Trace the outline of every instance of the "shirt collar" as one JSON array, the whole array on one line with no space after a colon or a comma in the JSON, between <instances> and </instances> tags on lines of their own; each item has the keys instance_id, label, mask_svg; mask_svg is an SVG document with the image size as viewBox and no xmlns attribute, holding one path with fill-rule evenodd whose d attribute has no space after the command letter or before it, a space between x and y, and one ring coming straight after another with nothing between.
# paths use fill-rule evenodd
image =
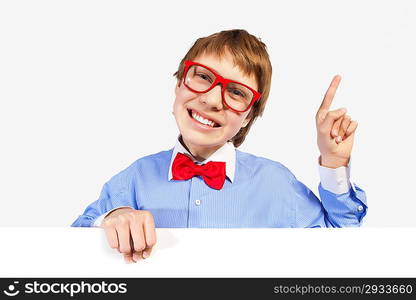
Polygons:
<instances>
[{"instance_id":1,"label":"shirt collar","mask_svg":"<svg viewBox=\"0 0 416 300\"><path fill-rule=\"evenodd\" d=\"M220 148L209 157L199 164L205 164L211 161L218 161L226 163L226 175L231 182L235 181L234 180L235 170L235 165L236 157L235 148L232 142L227 142ZM191 153L187 150L185 148L181 143L178 138L176 142L175 146L173 150L169 168L168 176L168 180L171 180L173 178L172 173L172 167L173 161L177 154L178 153L186 154L195 162L196 162Z\"/></svg>"}]
</instances>

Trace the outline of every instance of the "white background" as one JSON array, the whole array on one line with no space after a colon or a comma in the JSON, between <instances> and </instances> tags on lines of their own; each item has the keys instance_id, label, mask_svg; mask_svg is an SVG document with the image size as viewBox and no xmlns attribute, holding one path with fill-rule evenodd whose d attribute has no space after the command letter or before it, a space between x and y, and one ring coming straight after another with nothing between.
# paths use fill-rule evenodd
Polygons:
<instances>
[{"instance_id":1,"label":"white background","mask_svg":"<svg viewBox=\"0 0 416 300\"><path fill-rule=\"evenodd\" d=\"M178 133L172 112L175 80L173 76L181 59L196 39L224 29L244 28L267 44L274 71L271 93L264 117L258 120L240 150L279 161L288 167L296 176L316 193L319 180L317 165L318 149L316 143L314 116L333 75L339 74L343 77L332 108L346 107L353 119L359 122L353 153L352 170L354 181L367 192L369 208L364 227L416 226L414 180L416 146L414 141L415 97L415 6L413 1L123 1L83 1L0 1L0 226L69 226L88 205L97 199L104 183L138 158L173 147Z\"/></svg>"},{"instance_id":2,"label":"white background","mask_svg":"<svg viewBox=\"0 0 416 300\"><path fill-rule=\"evenodd\" d=\"M103 230L99 228L37 227L0 227L0 277L7 277L145 277L342 277L416 277L416 261L414 257L416 245L410 237L416 235L416 228L344 228L340 230L332 228L323 228L318 230L299 228L249 228L242 229L156 228L158 241L149 258L133 264L125 264L122 255L116 250L109 247ZM30 256L37 259L26 259L22 262L22 257L28 257L28 245L30 245Z\"/></svg>"}]
</instances>

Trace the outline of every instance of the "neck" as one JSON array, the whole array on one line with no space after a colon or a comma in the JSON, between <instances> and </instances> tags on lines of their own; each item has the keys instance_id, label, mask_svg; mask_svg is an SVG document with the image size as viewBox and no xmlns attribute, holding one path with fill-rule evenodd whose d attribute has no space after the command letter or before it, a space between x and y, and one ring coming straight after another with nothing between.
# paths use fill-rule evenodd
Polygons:
<instances>
[{"instance_id":1,"label":"neck","mask_svg":"<svg viewBox=\"0 0 416 300\"><path fill-rule=\"evenodd\" d=\"M206 147L202 147L195 145L189 143L183 140L182 136L180 136L179 139L180 142L184 147L193 157L195 159L200 162L204 161L206 159L209 157L221 147L221 146Z\"/></svg>"}]
</instances>

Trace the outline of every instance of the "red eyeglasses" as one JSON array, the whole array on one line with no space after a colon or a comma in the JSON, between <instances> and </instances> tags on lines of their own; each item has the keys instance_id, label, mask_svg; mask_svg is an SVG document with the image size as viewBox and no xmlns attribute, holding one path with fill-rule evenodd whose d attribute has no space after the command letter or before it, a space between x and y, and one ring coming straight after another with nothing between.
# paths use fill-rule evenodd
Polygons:
<instances>
[{"instance_id":1,"label":"red eyeglasses","mask_svg":"<svg viewBox=\"0 0 416 300\"><path fill-rule=\"evenodd\" d=\"M243 83L237 82L223 77L205 65L191 61L185 61L184 80L184 84L187 88L196 93L205 93L209 91L219 84L222 86L221 91L223 101L231 110L238 112L246 112L261 96L261 94Z\"/></svg>"}]
</instances>

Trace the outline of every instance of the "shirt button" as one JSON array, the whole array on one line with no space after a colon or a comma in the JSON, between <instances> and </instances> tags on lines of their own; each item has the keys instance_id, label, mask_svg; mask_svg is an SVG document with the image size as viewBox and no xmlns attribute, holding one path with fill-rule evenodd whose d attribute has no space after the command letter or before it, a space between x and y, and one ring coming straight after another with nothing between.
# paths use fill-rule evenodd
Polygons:
<instances>
[{"instance_id":1,"label":"shirt button","mask_svg":"<svg viewBox=\"0 0 416 300\"><path fill-rule=\"evenodd\" d=\"M195 203L198 207L201 203L201 200L195 200Z\"/></svg>"},{"instance_id":2,"label":"shirt button","mask_svg":"<svg viewBox=\"0 0 416 300\"><path fill-rule=\"evenodd\" d=\"M363 205L362 207L361 205L357 207L358 211L360 212L364 210Z\"/></svg>"}]
</instances>

